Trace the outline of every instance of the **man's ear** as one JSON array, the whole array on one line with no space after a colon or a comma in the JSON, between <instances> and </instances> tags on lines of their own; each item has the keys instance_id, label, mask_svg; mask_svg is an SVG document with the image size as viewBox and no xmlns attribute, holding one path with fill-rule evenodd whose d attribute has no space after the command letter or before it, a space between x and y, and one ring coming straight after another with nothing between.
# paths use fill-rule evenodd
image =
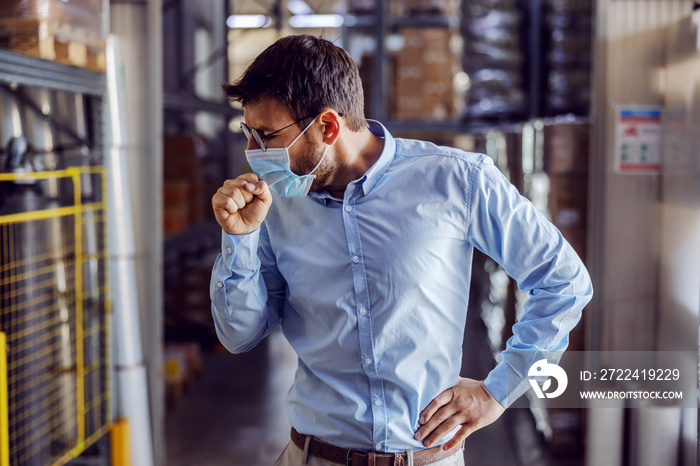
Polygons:
<instances>
[{"instance_id":1,"label":"man's ear","mask_svg":"<svg viewBox=\"0 0 700 466\"><path fill-rule=\"evenodd\" d=\"M326 108L321 113L319 120L322 123L323 139L324 144L333 145L340 135L340 130L343 125L341 120L342 116L336 111L330 108Z\"/></svg>"}]
</instances>

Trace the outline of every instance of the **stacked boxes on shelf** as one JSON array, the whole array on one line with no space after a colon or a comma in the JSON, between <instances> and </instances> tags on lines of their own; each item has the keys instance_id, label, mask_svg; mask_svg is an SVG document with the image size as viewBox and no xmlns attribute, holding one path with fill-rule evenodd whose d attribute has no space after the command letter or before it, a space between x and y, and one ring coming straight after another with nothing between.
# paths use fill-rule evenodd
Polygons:
<instances>
[{"instance_id":1,"label":"stacked boxes on shelf","mask_svg":"<svg viewBox=\"0 0 700 466\"><path fill-rule=\"evenodd\" d=\"M365 95L365 108L368 117L377 117L379 100L384 96L371 95L374 87L370 84L376 82L376 52L378 45L373 35L379 26L376 22L378 9L383 7L390 20L386 21L391 30L387 41L383 45L390 53L390 79L391 85L388 89L389 118L398 121L439 121L453 118L456 112L454 80L456 64L453 42L453 32L449 26L457 11L458 0L394 0L386 2L382 0L349 0L347 13L362 17L367 25L357 27L361 32L352 36L346 45L351 55L358 65Z\"/></svg>"},{"instance_id":2,"label":"stacked boxes on shelf","mask_svg":"<svg viewBox=\"0 0 700 466\"><path fill-rule=\"evenodd\" d=\"M552 115L571 113L578 115L588 115L590 102L590 83L592 52L592 0L546 0L544 15L544 44L546 52L545 59L547 89L545 90L544 107L545 114Z\"/></svg>"},{"instance_id":3,"label":"stacked boxes on shelf","mask_svg":"<svg viewBox=\"0 0 700 466\"><path fill-rule=\"evenodd\" d=\"M545 168L550 180L549 208L552 221L571 244L582 259L586 260L586 241L588 198L588 170L590 127L589 123L584 123L572 121L560 121L545 125L544 132L544 154Z\"/></svg>"},{"instance_id":4,"label":"stacked boxes on shelf","mask_svg":"<svg viewBox=\"0 0 700 466\"><path fill-rule=\"evenodd\" d=\"M526 111L525 84L525 57L522 37L523 9L520 0L471 0L462 2L462 14L461 31L464 43L462 62L463 68L470 78L470 87L467 95L464 118L470 120L494 120L524 117Z\"/></svg>"},{"instance_id":5,"label":"stacked boxes on shelf","mask_svg":"<svg viewBox=\"0 0 700 466\"><path fill-rule=\"evenodd\" d=\"M0 5L0 46L21 53L41 58L100 71L105 71L105 31L103 19L103 0L1 0Z\"/></svg>"},{"instance_id":6,"label":"stacked boxes on shelf","mask_svg":"<svg viewBox=\"0 0 700 466\"><path fill-rule=\"evenodd\" d=\"M168 236L182 231L188 227L204 219L207 213L208 202L206 198L206 188L203 180L202 165L202 159L206 150L203 139L195 134L164 135L164 172L163 193L164 235Z\"/></svg>"},{"instance_id":7,"label":"stacked boxes on shelf","mask_svg":"<svg viewBox=\"0 0 700 466\"><path fill-rule=\"evenodd\" d=\"M394 119L400 121L423 121L430 120L437 121L449 119L455 115L454 64L454 56L451 50L451 43L452 32L447 28L429 28L405 28L400 31L403 41L403 48L396 53L394 63L394 82L392 97L392 111Z\"/></svg>"}]
</instances>

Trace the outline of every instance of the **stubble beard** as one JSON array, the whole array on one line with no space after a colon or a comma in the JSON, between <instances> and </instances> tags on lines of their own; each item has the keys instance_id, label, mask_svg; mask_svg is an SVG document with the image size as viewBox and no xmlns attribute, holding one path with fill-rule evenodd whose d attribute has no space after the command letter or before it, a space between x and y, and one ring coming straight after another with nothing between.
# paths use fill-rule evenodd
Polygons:
<instances>
[{"instance_id":1,"label":"stubble beard","mask_svg":"<svg viewBox=\"0 0 700 466\"><path fill-rule=\"evenodd\" d=\"M327 184L334 167L332 160L329 157L328 153L314 173L317 176L314 179L310 188L310 192L319 192L323 190ZM323 156L323 154L326 149L325 145L315 146L312 141L306 140L304 149L307 156L304 161L302 168L301 173L306 174L310 173L319 162Z\"/></svg>"}]
</instances>

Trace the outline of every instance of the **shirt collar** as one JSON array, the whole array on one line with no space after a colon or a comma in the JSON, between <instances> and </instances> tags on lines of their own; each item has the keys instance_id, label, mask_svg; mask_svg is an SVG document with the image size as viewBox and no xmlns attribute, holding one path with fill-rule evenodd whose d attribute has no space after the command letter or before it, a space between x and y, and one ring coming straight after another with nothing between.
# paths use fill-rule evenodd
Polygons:
<instances>
[{"instance_id":1,"label":"shirt collar","mask_svg":"<svg viewBox=\"0 0 700 466\"><path fill-rule=\"evenodd\" d=\"M370 131L376 136L384 140L384 146L379 158L370 168L363 177L362 186L364 195L367 195L373 188L392 162L396 151L396 141L386 128L379 122L375 120L368 120Z\"/></svg>"},{"instance_id":2,"label":"shirt collar","mask_svg":"<svg viewBox=\"0 0 700 466\"><path fill-rule=\"evenodd\" d=\"M382 152L377 160L364 175L353 183L361 183L364 195L367 195L373 188L392 162L394 158L396 147L396 141L386 128L378 121L368 119L369 129L374 135L384 140L384 146ZM309 196L320 200L326 204L328 200L333 198L325 191L318 193L308 193Z\"/></svg>"}]
</instances>

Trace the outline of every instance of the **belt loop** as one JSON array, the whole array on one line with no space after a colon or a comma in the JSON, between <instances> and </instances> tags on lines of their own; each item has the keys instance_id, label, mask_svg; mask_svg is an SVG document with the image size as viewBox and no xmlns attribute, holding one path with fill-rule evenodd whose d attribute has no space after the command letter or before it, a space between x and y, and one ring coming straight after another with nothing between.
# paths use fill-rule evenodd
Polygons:
<instances>
[{"instance_id":1,"label":"belt loop","mask_svg":"<svg viewBox=\"0 0 700 466\"><path fill-rule=\"evenodd\" d=\"M308 435L305 438L305 442L303 452L303 464L308 464L309 447L312 436Z\"/></svg>"},{"instance_id":2,"label":"belt loop","mask_svg":"<svg viewBox=\"0 0 700 466\"><path fill-rule=\"evenodd\" d=\"M464 451L465 449L465 445L466 439L464 439L463 441L462 439L461 446L461 450Z\"/></svg>"},{"instance_id":3,"label":"belt loop","mask_svg":"<svg viewBox=\"0 0 700 466\"><path fill-rule=\"evenodd\" d=\"M368 452L368 466L376 466L376 453L374 452Z\"/></svg>"},{"instance_id":4,"label":"belt loop","mask_svg":"<svg viewBox=\"0 0 700 466\"><path fill-rule=\"evenodd\" d=\"M408 450L406 451L407 461L407 466L414 466L414 463L413 450Z\"/></svg>"}]
</instances>

